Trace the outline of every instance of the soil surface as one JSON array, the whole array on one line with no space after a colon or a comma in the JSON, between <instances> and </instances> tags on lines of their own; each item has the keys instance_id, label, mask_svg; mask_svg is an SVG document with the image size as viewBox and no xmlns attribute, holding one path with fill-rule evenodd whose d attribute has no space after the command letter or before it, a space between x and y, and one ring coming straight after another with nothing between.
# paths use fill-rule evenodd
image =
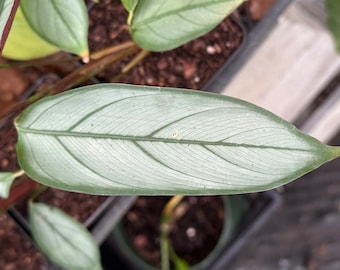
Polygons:
<instances>
[{"instance_id":1,"label":"soil surface","mask_svg":"<svg viewBox=\"0 0 340 270\"><path fill-rule=\"evenodd\" d=\"M227 18L217 29L197 40L170 52L160 53L152 53L130 73L121 78L121 82L140 84L200 89L241 43L243 34L240 28L233 19ZM126 27L122 26L126 19L126 14L117 0L103 0L90 11L90 34L89 38L91 50L96 50L115 43L128 39L128 33ZM38 266L41 261L41 254L23 240L13 241L19 237L17 231L7 216L3 215L0 220L1 231L0 248L1 252L0 261L0 269L41 269ZM45 68L20 68L4 70L0 69L0 80L4 83L0 84L0 112L8 106L17 102L26 96L26 90L45 72L57 72L60 76L64 76L65 69L69 71L75 67L67 65L66 67L52 66ZM88 214L79 214L79 210L88 209L94 210L92 206L86 206L86 204L99 204L103 197L98 200L91 196L72 194L76 206L72 206L64 191L53 191L51 189L46 192L49 202L64 209L77 219L83 221ZM6 124L0 126L0 171L12 170L18 167L15 156L15 132L7 130L13 130L12 122L10 118ZM126 62L124 62L100 74L99 78L109 81L117 75ZM250 10L245 7L240 12ZM15 250L15 260L12 259ZM61 57L57 55L52 57ZM53 197L50 192L54 193Z\"/></svg>"},{"instance_id":2,"label":"soil surface","mask_svg":"<svg viewBox=\"0 0 340 270\"><path fill-rule=\"evenodd\" d=\"M185 197L181 203L176 207L177 211L174 211L175 221L171 227L169 235L172 247L178 256L183 259L191 265L197 264L207 256L215 246L219 238L224 222L224 210L222 197ZM160 232L159 227L162 210L169 198L165 197L139 197L134 205L127 214L123 221L124 229L126 233L128 241L132 243L138 254L146 261L155 266L160 267Z\"/></svg>"},{"instance_id":3,"label":"soil surface","mask_svg":"<svg viewBox=\"0 0 340 270\"><path fill-rule=\"evenodd\" d=\"M0 269L5 270L17 270L21 269L30 270L36 270L41 269L45 262L42 254L38 252L36 248L32 244L31 240L21 231L19 229L17 225L6 214L0 215L0 248L1 252L0 259Z\"/></svg>"},{"instance_id":4,"label":"soil surface","mask_svg":"<svg viewBox=\"0 0 340 270\"><path fill-rule=\"evenodd\" d=\"M200 89L212 76L216 71L236 49L242 41L243 34L239 26L229 17L220 24L215 30L204 36L182 46L177 49L161 53L151 53L139 64L130 72L119 80L119 82L146 85L152 85L183 88ZM89 34L90 47L92 51L98 50L114 44L118 44L123 41L129 40L128 28L124 27L127 15L123 7L119 4L120 0L104 0L90 10L90 36ZM126 62L126 61L110 67L101 73L97 77L105 81L110 81L119 73Z\"/></svg>"}]
</instances>

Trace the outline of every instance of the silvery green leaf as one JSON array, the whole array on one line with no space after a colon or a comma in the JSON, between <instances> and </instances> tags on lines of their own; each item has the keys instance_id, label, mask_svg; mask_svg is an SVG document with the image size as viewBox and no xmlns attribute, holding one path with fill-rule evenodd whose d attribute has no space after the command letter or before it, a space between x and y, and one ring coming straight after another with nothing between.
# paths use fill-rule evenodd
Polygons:
<instances>
[{"instance_id":1,"label":"silvery green leaf","mask_svg":"<svg viewBox=\"0 0 340 270\"><path fill-rule=\"evenodd\" d=\"M88 15L85 3L83 0L74 0L70 1L64 0L22 0L20 6L24 14L26 19L34 31L43 39L58 48L81 56L84 58L88 58L88 43L87 39L88 33Z\"/></svg>"},{"instance_id":2,"label":"silvery green leaf","mask_svg":"<svg viewBox=\"0 0 340 270\"><path fill-rule=\"evenodd\" d=\"M0 172L0 198L6 198L9 196L9 192L12 184L16 177L16 173L12 172Z\"/></svg>"},{"instance_id":3,"label":"silvery green leaf","mask_svg":"<svg viewBox=\"0 0 340 270\"><path fill-rule=\"evenodd\" d=\"M99 249L91 235L81 224L73 219L61 210L57 208L41 203L31 203L29 209L29 222L33 237L39 247L50 260L66 269L73 270L81 269L84 270L97 270L101 269Z\"/></svg>"},{"instance_id":4,"label":"silvery green leaf","mask_svg":"<svg viewBox=\"0 0 340 270\"><path fill-rule=\"evenodd\" d=\"M16 122L19 137L17 147L18 158L21 166L30 177L46 185L63 189L95 194L145 194L149 195L172 194L232 194L267 190L287 183L340 155L340 148L327 146L313 138L302 133L290 124L269 112L249 103L229 97L203 92L177 89L114 84L99 84L94 86L84 87L38 101L25 110Z\"/></svg>"},{"instance_id":5,"label":"silvery green leaf","mask_svg":"<svg viewBox=\"0 0 340 270\"><path fill-rule=\"evenodd\" d=\"M246 0L153 0L144 0L139 2L134 11L134 15L130 26L130 30L134 41L144 49L152 51L166 51L180 46L208 32L217 26L222 20Z\"/></svg>"}]
</instances>

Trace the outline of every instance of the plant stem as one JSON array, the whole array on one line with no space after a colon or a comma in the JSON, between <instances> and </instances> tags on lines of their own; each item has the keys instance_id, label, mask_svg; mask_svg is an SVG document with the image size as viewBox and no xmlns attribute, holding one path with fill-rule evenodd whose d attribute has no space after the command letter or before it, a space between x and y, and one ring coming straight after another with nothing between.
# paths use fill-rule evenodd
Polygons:
<instances>
[{"instance_id":1,"label":"plant stem","mask_svg":"<svg viewBox=\"0 0 340 270\"><path fill-rule=\"evenodd\" d=\"M82 58L79 56L67 56L57 59L48 59L44 58L40 59L25 61L18 61L2 64L0 64L0 69L4 68L27 67L35 67L48 65L66 62L70 62L79 60ZM106 56L107 55L111 54L131 48L136 46L135 42L130 41L126 41L128 42L125 42L102 49L92 53L91 52L90 59L95 60Z\"/></svg>"},{"instance_id":2,"label":"plant stem","mask_svg":"<svg viewBox=\"0 0 340 270\"><path fill-rule=\"evenodd\" d=\"M170 270L170 266L169 251L169 242L167 234L165 231L166 230L161 230L160 238L160 242L161 260L161 269L164 270Z\"/></svg>"},{"instance_id":3,"label":"plant stem","mask_svg":"<svg viewBox=\"0 0 340 270\"><path fill-rule=\"evenodd\" d=\"M185 196L181 195L177 195L172 197L163 209L161 218L160 229L160 238L161 260L161 269L164 270L170 270L169 250L170 248L169 239L168 235L171 224L172 223L174 218L173 215L175 209Z\"/></svg>"},{"instance_id":4,"label":"plant stem","mask_svg":"<svg viewBox=\"0 0 340 270\"><path fill-rule=\"evenodd\" d=\"M26 61L20 61L12 62L4 64L0 64L0 69L6 68L25 67L33 67L44 66L46 65L59 63L66 62L76 61L80 59L80 57L78 56L67 56L69 57L64 57L57 59L42 59Z\"/></svg>"},{"instance_id":5,"label":"plant stem","mask_svg":"<svg viewBox=\"0 0 340 270\"><path fill-rule=\"evenodd\" d=\"M29 200L29 202L33 202L41 193L45 191L48 187L44 185L40 185L33 193L30 197Z\"/></svg>"},{"instance_id":6,"label":"plant stem","mask_svg":"<svg viewBox=\"0 0 340 270\"><path fill-rule=\"evenodd\" d=\"M100 55L104 57L93 60L87 64L82 66L53 85L47 87L40 92L42 93L37 93L26 100L20 103L15 104L10 106L0 113L0 119L7 115L11 113L15 113L19 111L43 97L62 92L70 88L87 80L95 75L114 62L122 59L138 51L139 47L132 42L127 42L117 46L105 49L106 53L110 52L110 54L106 54L100 51L94 54L96 59Z\"/></svg>"},{"instance_id":7,"label":"plant stem","mask_svg":"<svg viewBox=\"0 0 340 270\"><path fill-rule=\"evenodd\" d=\"M7 38L11 28L18 6L19 8L20 0L13 0L15 1L7 2L6 2L5 6L11 6L10 9L10 13L9 17L4 21L7 22L3 25L4 22L2 20L2 27L4 27L0 36L0 54L1 54L5 44L5 42ZM4 1L1 2L4 3Z\"/></svg>"},{"instance_id":8,"label":"plant stem","mask_svg":"<svg viewBox=\"0 0 340 270\"><path fill-rule=\"evenodd\" d=\"M62 92L74 86L84 82L92 77L97 74L108 66L108 65L120 60L136 52L139 48L135 45L135 46L128 49L122 50L124 51L115 52L102 58L97 59L92 61L76 70L58 82L54 85L49 87L44 91L42 95L46 96Z\"/></svg>"},{"instance_id":9,"label":"plant stem","mask_svg":"<svg viewBox=\"0 0 340 270\"><path fill-rule=\"evenodd\" d=\"M134 14L134 12L132 11L130 11L128 16L127 23L129 26L131 25Z\"/></svg>"},{"instance_id":10,"label":"plant stem","mask_svg":"<svg viewBox=\"0 0 340 270\"><path fill-rule=\"evenodd\" d=\"M17 178L25 174L24 170L18 170L18 171L14 173L15 178Z\"/></svg>"},{"instance_id":11,"label":"plant stem","mask_svg":"<svg viewBox=\"0 0 340 270\"><path fill-rule=\"evenodd\" d=\"M163 210L162 215L165 218L170 218L171 220L172 215L174 211L174 210L182 200L184 197L184 195L174 195L165 206Z\"/></svg>"},{"instance_id":12,"label":"plant stem","mask_svg":"<svg viewBox=\"0 0 340 270\"><path fill-rule=\"evenodd\" d=\"M134 42L130 41L126 41L128 42L124 42L117 45L112 46L99 50L95 52L90 55L90 58L94 60L97 59L101 58L107 55L115 53L138 46Z\"/></svg>"},{"instance_id":13,"label":"plant stem","mask_svg":"<svg viewBox=\"0 0 340 270\"><path fill-rule=\"evenodd\" d=\"M150 52L146 50L143 50L135 56L121 71L120 73L111 80L111 82L117 82L121 77L122 76L128 72L140 62L147 56Z\"/></svg>"}]
</instances>

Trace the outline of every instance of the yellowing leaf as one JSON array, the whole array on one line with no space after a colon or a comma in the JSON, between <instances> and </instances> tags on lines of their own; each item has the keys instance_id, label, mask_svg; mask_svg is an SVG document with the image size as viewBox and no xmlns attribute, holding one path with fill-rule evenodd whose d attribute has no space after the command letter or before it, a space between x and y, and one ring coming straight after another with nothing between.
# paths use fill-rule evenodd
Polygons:
<instances>
[{"instance_id":1,"label":"yellowing leaf","mask_svg":"<svg viewBox=\"0 0 340 270\"><path fill-rule=\"evenodd\" d=\"M43 57L49 55L58 51L59 49L51 45L40 38L31 28L25 19L19 6L15 16L12 27L6 42L3 52L3 56L11 59L20 60L28 60Z\"/></svg>"}]
</instances>

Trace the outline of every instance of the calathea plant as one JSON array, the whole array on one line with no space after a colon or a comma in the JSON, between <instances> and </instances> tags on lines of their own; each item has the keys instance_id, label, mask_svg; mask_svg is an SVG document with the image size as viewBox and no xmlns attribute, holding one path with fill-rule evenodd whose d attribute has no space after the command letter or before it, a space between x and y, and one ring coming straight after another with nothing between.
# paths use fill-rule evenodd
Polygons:
<instances>
[{"instance_id":1,"label":"calathea plant","mask_svg":"<svg viewBox=\"0 0 340 270\"><path fill-rule=\"evenodd\" d=\"M30 105L16 116L15 125L18 133L17 156L21 168L16 172L4 172L0 174L0 192L3 197L8 196L11 184L17 176L25 173L33 179L44 185L72 191L103 195L170 195L183 194L207 195L247 193L271 189L289 182L333 159L340 156L340 147L328 146L301 132L284 120L261 108L241 100L219 95L189 90L116 84L100 84L78 88L57 95L53 95L94 74L104 64L123 55L121 49L111 54L89 54L87 42L87 12L83 0L68 1L22 0L20 6L24 18L34 33L51 47L77 54L87 63L79 71L90 70L89 74L76 71L47 91L33 97L20 106ZM238 6L244 0L160 0L121 0L129 13L128 23L132 39L135 44L128 48L138 48L141 56L148 51L163 51L175 48L209 31ZM36 202L30 201L29 218L33 236L38 245L52 261L68 269L101 269L99 251L89 233L60 210ZM2 33L1 45L4 46L19 0L1 0L0 5L0 29Z\"/></svg>"}]
</instances>

